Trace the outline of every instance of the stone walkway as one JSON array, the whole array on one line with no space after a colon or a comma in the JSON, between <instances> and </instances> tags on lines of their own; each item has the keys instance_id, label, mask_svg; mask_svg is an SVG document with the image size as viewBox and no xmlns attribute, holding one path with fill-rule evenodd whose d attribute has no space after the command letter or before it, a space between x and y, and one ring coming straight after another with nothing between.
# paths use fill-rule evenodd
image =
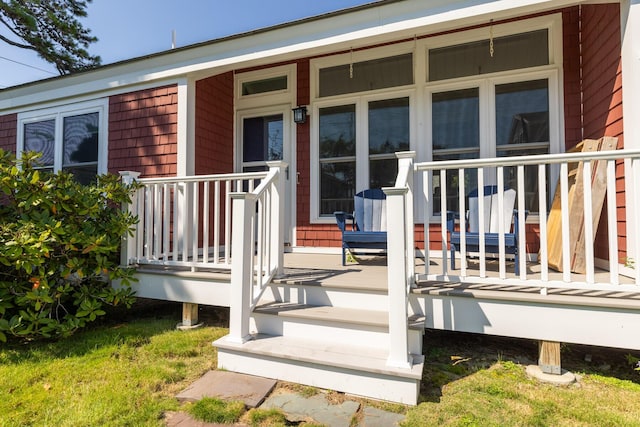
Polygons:
<instances>
[{"instance_id":1,"label":"stone walkway","mask_svg":"<svg viewBox=\"0 0 640 427\"><path fill-rule=\"evenodd\" d=\"M295 422L314 422L329 427L351 427L352 420L361 408L356 426L365 427L389 427L394 426L404 419L403 415L381 410L377 408L367 406L360 408L361 402L346 398L340 403L329 402L325 393L320 392L311 396L304 396L298 393L286 390L273 390L276 384L275 380L224 371L210 371L177 396L179 401L196 401L204 397L217 397L224 400L242 400L248 408L259 407L265 409L277 408L285 413L288 421ZM169 412L165 417L167 427L207 427L222 426L222 424L208 423L192 419L188 414L181 412ZM244 427L244 424L233 424L237 427Z\"/></svg>"}]
</instances>

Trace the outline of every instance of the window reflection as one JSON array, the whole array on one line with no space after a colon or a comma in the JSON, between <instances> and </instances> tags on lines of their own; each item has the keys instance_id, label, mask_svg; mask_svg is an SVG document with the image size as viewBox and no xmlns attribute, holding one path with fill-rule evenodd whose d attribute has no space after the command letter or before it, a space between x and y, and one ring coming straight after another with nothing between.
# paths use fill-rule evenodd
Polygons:
<instances>
[{"instance_id":1,"label":"window reflection","mask_svg":"<svg viewBox=\"0 0 640 427\"><path fill-rule=\"evenodd\" d=\"M347 105L343 106L331 107L319 109L319 142L320 164L320 215L328 216L337 211L353 212L353 197L355 193L355 177L356 173L355 152L356 131L355 126L355 105Z\"/></svg>"},{"instance_id":2,"label":"window reflection","mask_svg":"<svg viewBox=\"0 0 640 427\"><path fill-rule=\"evenodd\" d=\"M432 94L432 120L433 160L453 160L478 158L480 153L479 88L465 89ZM458 211L459 207L458 199L459 179L457 170L448 170L446 174L447 204L447 210ZM440 180L439 171L433 171L433 211L435 215L440 213L442 187ZM465 174L465 191L468 192L477 186L477 173L467 170Z\"/></svg>"}]
</instances>

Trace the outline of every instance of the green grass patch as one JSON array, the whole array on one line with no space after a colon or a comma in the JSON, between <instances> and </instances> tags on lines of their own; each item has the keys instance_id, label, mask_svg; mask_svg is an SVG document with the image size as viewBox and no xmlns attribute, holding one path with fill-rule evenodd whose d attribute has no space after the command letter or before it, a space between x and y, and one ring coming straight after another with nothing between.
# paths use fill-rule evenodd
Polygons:
<instances>
[{"instance_id":1,"label":"green grass patch","mask_svg":"<svg viewBox=\"0 0 640 427\"><path fill-rule=\"evenodd\" d=\"M254 427L270 427L283 426L287 424L287 421L285 415L281 410L273 408L271 409L266 409L254 408L249 411L246 416L246 419L249 424Z\"/></svg>"},{"instance_id":2,"label":"green grass patch","mask_svg":"<svg viewBox=\"0 0 640 427\"><path fill-rule=\"evenodd\" d=\"M637 383L632 387L625 381L614 381L593 376L584 377L582 381L576 385L561 387L544 384L528 379L524 371L526 367L517 365L505 366L505 363L497 362L489 368L446 384L438 401L423 402L408 411L403 426L434 426L438 425L451 426L491 426L514 425L538 426L555 425L613 425L640 426L640 406Z\"/></svg>"},{"instance_id":3,"label":"green grass patch","mask_svg":"<svg viewBox=\"0 0 640 427\"><path fill-rule=\"evenodd\" d=\"M210 327L189 331L175 331L175 319L150 318L115 324L104 325L80 332L69 338L56 342L21 344L15 343L3 345L0 352L0 426L85 426L90 425L113 426L133 425L140 426L164 426L162 416L165 411L180 409L175 395L206 372L216 366L216 352L211 342L227 333L227 329Z\"/></svg>"},{"instance_id":4,"label":"green grass patch","mask_svg":"<svg viewBox=\"0 0 640 427\"><path fill-rule=\"evenodd\" d=\"M239 401L234 401L226 402L220 399L211 397L205 397L195 403L189 408L189 412L194 418L205 422L229 424L237 422L245 411L245 406L243 402Z\"/></svg>"}]
</instances>

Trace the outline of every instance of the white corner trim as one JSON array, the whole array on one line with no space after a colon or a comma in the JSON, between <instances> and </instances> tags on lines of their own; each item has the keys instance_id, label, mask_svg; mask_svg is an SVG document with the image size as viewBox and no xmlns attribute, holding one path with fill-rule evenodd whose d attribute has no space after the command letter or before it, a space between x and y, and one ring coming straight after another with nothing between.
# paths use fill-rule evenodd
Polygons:
<instances>
[{"instance_id":1,"label":"white corner trim","mask_svg":"<svg viewBox=\"0 0 640 427\"><path fill-rule=\"evenodd\" d=\"M177 176L188 176L195 174L195 125L195 81L188 79L182 79L178 80L177 109Z\"/></svg>"}]
</instances>

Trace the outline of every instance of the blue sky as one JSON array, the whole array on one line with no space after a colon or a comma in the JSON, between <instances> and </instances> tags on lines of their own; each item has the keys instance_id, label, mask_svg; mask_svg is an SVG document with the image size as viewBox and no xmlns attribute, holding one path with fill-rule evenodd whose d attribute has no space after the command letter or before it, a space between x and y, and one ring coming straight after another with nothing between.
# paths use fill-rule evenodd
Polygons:
<instances>
[{"instance_id":1,"label":"blue sky","mask_svg":"<svg viewBox=\"0 0 640 427\"><path fill-rule=\"evenodd\" d=\"M362 4L370 3L375 0L166 0L93 0L88 9L89 15L84 23L100 41L90 47L91 53L100 55L104 64L166 50L171 48L172 30L176 30L176 45L180 47L228 35L235 34ZM33 52L11 47L0 41L0 89L57 75L55 68L39 58Z\"/></svg>"}]
</instances>

